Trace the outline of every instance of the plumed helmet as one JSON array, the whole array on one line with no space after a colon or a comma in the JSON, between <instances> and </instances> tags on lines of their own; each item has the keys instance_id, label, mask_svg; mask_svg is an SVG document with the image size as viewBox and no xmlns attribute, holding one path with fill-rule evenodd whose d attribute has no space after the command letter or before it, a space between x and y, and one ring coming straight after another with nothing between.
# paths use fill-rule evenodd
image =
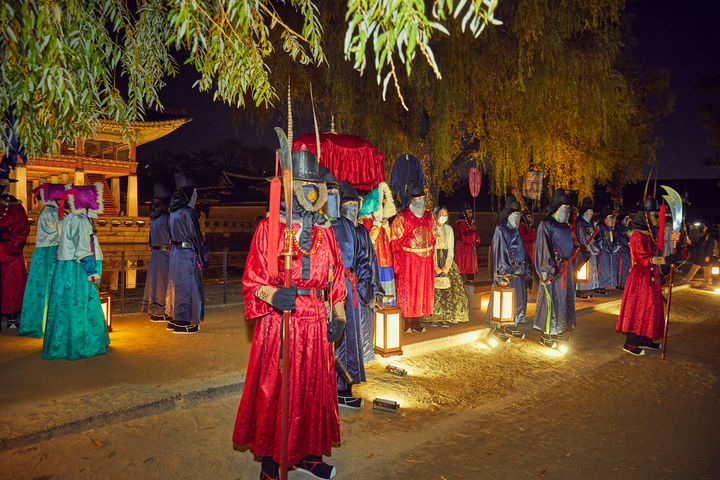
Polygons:
<instances>
[{"instance_id":1,"label":"plumed helmet","mask_svg":"<svg viewBox=\"0 0 720 480\"><path fill-rule=\"evenodd\" d=\"M349 181L345 180L341 180L339 183L339 186L341 194L341 204L352 201L359 201L359 195L357 191L353 185Z\"/></svg>"},{"instance_id":2,"label":"plumed helmet","mask_svg":"<svg viewBox=\"0 0 720 480\"><path fill-rule=\"evenodd\" d=\"M319 170L318 162L315 154L305 149L293 151L292 156L293 179L295 180L317 182L323 182L324 179Z\"/></svg>"},{"instance_id":3,"label":"plumed helmet","mask_svg":"<svg viewBox=\"0 0 720 480\"><path fill-rule=\"evenodd\" d=\"M407 196L408 200L411 200L415 198L425 196L425 192L423 186L418 184L410 184L407 189Z\"/></svg>"}]
</instances>

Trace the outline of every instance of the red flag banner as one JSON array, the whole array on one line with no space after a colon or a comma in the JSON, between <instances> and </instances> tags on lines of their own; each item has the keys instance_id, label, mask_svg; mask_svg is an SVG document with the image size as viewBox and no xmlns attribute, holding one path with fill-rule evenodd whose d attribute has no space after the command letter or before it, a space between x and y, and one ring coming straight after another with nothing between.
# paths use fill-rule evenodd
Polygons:
<instances>
[{"instance_id":1,"label":"red flag banner","mask_svg":"<svg viewBox=\"0 0 720 480\"><path fill-rule=\"evenodd\" d=\"M472 197L477 197L481 188L481 175L478 169L471 167L469 173L469 186Z\"/></svg>"}]
</instances>

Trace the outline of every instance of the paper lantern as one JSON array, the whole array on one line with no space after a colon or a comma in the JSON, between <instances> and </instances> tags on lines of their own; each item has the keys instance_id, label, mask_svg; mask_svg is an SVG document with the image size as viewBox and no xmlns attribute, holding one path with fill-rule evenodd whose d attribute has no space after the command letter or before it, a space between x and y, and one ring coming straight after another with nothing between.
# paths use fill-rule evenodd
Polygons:
<instances>
[{"instance_id":1,"label":"paper lantern","mask_svg":"<svg viewBox=\"0 0 720 480\"><path fill-rule=\"evenodd\" d=\"M503 325L514 324L515 310L515 292L513 288L509 287L493 287L492 294L492 304L491 319L492 323Z\"/></svg>"},{"instance_id":2,"label":"paper lantern","mask_svg":"<svg viewBox=\"0 0 720 480\"><path fill-rule=\"evenodd\" d=\"M576 274L576 279L581 282L585 282L589 281L592 272L591 271L592 266L589 259L577 271Z\"/></svg>"},{"instance_id":3,"label":"paper lantern","mask_svg":"<svg viewBox=\"0 0 720 480\"><path fill-rule=\"evenodd\" d=\"M112 332L112 314L111 310L112 304L112 298L110 292L99 292L101 302L101 306L105 320L108 330L108 332Z\"/></svg>"},{"instance_id":4,"label":"paper lantern","mask_svg":"<svg viewBox=\"0 0 720 480\"><path fill-rule=\"evenodd\" d=\"M717 266L711 266L711 274L716 276L720 275L720 266L715 265Z\"/></svg>"},{"instance_id":5,"label":"paper lantern","mask_svg":"<svg viewBox=\"0 0 720 480\"><path fill-rule=\"evenodd\" d=\"M397 307L387 306L375 311L375 352L383 357L395 355L402 355L402 345L403 323L401 309Z\"/></svg>"}]
</instances>

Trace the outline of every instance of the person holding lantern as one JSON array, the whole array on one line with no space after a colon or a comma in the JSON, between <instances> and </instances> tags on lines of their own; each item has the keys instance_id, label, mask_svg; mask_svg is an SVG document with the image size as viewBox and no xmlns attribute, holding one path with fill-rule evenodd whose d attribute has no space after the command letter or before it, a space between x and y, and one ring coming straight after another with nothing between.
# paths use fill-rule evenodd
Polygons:
<instances>
[{"instance_id":1,"label":"person holding lantern","mask_svg":"<svg viewBox=\"0 0 720 480\"><path fill-rule=\"evenodd\" d=\"M22 304L27 275L23 251L30 229L28 218L21 201L10 194L10 183L18 181L9 178L10 166L6 167L3 159L3 168L0 168L0 330L4 319L8 328L17 328L19 323L18 317L22 309Z\"/></svg>"},{"instance_id":2,"label":"person holding lantern","mask_svg":"<svg viewBox=\"0 0 720 480\"><path fill-rule=\"evenodd\" d=\"M566 332L572 330L576 324L575 303L575 267L578 262L575 250L572 232L568 223L571 211L569 199L563 188L558 188L553 194L553 198L547 208L548 216L538 225L535 253L535 268L540 279L534 323L534 328L543 332L541 342L546 345L552 345L560 341L567 340Z\"/></svg>"},{"instance_id":3,"label":"person holding lantern","mask_svg":"<svg viewBox=\"0 0 720 480\"><path fill-rule=\"evenodd\" d=\"M473 280L475 275L478 271L477 253L476 248L481 242L481 238L477 233L475 228L473 216L473 211L467 203L464 203L462 213L462 218L458 220L456 226L458 234L458 240L455 245L455 259L459 271L465 280Z\"/></svg>"},{"instance_id":4,"label":"person holding lantern","mask_svg":"<svg viewBox=\"0 0 720 480\"><path fill-rule=\"evenodd\" d=\"M463 282L454 259L454 247L455 239L452 227L447 224L448 218L448 211L446 207L440 205L435 207L434 212L436 235L436 242L434 252L435 275L434 284L435 296L432 316L428 317L427 321L431 322L431 326L449 327L450 324L465 322L469 321L468 297L463 287Z\"/></svg>"},{"instance_id":5,"label":"person holding lantern","mask_svg":"<svg viewBox=\"0 0 720 480\"><path fill-rule=\"evenodd\" d=\"M338 401L332 344L342 336L345 323L345 309L343 305L346 295L345 270L339 244L330 223L319 211L328 199L327 188L319 172L315 155L305 149L292 152L293 192L291 207L293 236L292 287L284 288L284 257L268 258L270 240L277 243L274 251L281 252L284 247L282 234L271 240L270 218L263 219L257 227L249 251L243 276L243 292L246 318L256 320L244 389L233 433L233 443L238 446L250 446L254 455L262 459L261 480L280 479L278 463L281 459L281 371L278 367L281 348L281 326L283 311L291 311L290 328L285 337L289 344L290 357L283 360L283 366L290 368L288 458L290 464L308 471L318 478L334 478L336 469L323 461L322 456L340 441ZM287 205L281 204L278 230L283 233L286 223ZM328 321L326 303L334 313ZM331 216L338 215L336 211L325 213Z\"/></svg>"},{"instance_id":6,"label":"person holding lantern","mask_svg":"<svg viewBox=\"0 0 720 480\"><path fill-rule=\"evenodd\" d=\"M168 322L168 325L173 325L173 319L165 314L165 304L167 292L169 261L169 250L171 246L171 240L169 228L169 216L168 209L171 193L163 182L154 182L153 187L154 193L150 213L150 222L149 245L151 250L141 311L145 312L150 314L151 321L158 322Z\"/></svg>"},{"instance_id":7,"label":"person holding lantern","mask_svg":"<svg viewBox=\"0 0 720 480\"><path fill-rule=\"evenodd\" d=\"M65 215L61 227L62 233L57 251L58 259L51 285L46 326L43 344L42 357L46 359L66 359L71 360L104 354L109 343L108 329L102 309L98 288L101 276L103 255L97 237L93 219L103 212L102 192L103 184L99 182L92 185L76 186L64 191L61 201L66 200L72 213Z\"/></svg>"},{"instance_id":8,"label":"person holding lantern","mask_svg":"<svg viewBox=\"0 0 720 480\"><path fill-rule=\"evenodd\" d=\"M500 213L493 237L492 247L493 271L493 286L491 291L487 314L488 319L492 324L493 302L494 297L493 291L501 287L512 288L515 308L512 318L512 324L505 325L494 323L493 325L498 335L502 338L506 338L511 335L521 339L524 335L517 326L525 322L527 298L527 281L531 276L532 268L529 254L527 253L523 239L518 228L522 219L522 208L514 195L508 195L503 209Z\"/></svg>"},{"instance_id":9,"label":"person holding lantern","mask_svg":"<svg viewBox=\"0 0 720 480\"><path fill-rule=\"evenodd\" d=\"M173 333L192 334L199 332L199 324L204 318L204 303L203 272L209 267L209 256L194 208L197 200L197 191L194 180L184 172L175 173L176 190L170 201L168 223L172 245L170 251L168 270L168 280L165 304L165 315L173 319L168 324L168 330L172 326Z\"/></svg>"},{"instance_id":10,"label":"person holding lantern","mask_svg":"<svg viewBox=\"0 0 720 480\"><path fill-rule=\"evenodd\" d=\"M43 183L33 190L34 198L40 201L44 206L43 210L38 218L35 244L24 294L22 312L20 316L20 325L18 335L39 338L43 337L46 325L48 303L52 278L58 261L57 253L61 235L60 222L61 214L58 207L58 200L64 197L66 185Z\"/></svg>"},{"instance_id":11,"label":"person holding lantern","mask_svg":"<svg viewBox=\"0 0 720 480\"><path fill-rule=\"evenodd\" d=\"M425 330L420 323L420 317L432 315L434 304L434 250L437 236L432 214L425 209L425 193L422 185L412 184L407 189L408 207L397 215L391 226L391 244L393 251L398 307L400 307L406 324L406 332L423 333Z\"/></svg>"},{"instance_id":12,"label":"person holding lantern","mask_svg":"<svg viewBox=\"0 0 720 480\"><path fill-rule=\"evenodd\" d=\"M632 259L632 264L623 294L616 330L625 334L623 351L635 356L644 355L646 349L660 350L662 345L653 341L662 337L664 330L664 307L662 291L661 270L663 266L669 265L676 260L676 253L664 257L658 250L656 241L659 221L659 207L656 198L650 197L645 200L642 210L636 213L630 226L630 248ZM679 232L673 232L671 238L673 251L680 236Z\"/></svg>"}]
</instances>

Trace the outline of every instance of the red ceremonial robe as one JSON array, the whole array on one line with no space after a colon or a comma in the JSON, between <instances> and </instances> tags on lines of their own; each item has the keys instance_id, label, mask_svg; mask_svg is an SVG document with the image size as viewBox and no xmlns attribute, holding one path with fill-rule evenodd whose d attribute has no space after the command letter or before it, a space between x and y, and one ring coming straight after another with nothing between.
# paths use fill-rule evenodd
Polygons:
<instances>
[{"instance_id":1,"label":"red ceremonial robe","mask_svg":"<svg viewBox=\"0 0 720 480\"><path fill-rule=\"evenodd\" d=\"M30 229L27 215L20 201L9 195L5 195L0 200L0 227L3 231L0 243L0 293L3 297L0 299L1 309L0 313L4 315L17 313L21 311L27 274L23 251Z\"/></svg>"},{"instance_id":2,"label":"red ceremonial robe","mask_svg":"<svg viewBox=\"0 0 720 480\"><path fill-rule=\"evenodd\" d=\"M249 445L256 457L271 456L280 463L281 427L281 373L279 366L281 312L255 296L257 289L264 285L279 287L284 283L284 258L278 256L278 276L270 277L268 273L268 221L266 217L257 227L246 262L243 278L243 291L246 319L257 318L242 397L237 416L233 437L234 444L241 446ZM319 455L330 452L332 444L340 442L338 405L333 350L327 338L327 317L325 305L319 297L296 296L296 309L292 311L289 331L290 357L283 362L290 367L288 460L292 466L308 455ZM312 226L311 244L314 249L321 229L321 240L316 252L311 256L310 280L302 280L301 254L293 256L292 283L303 289L327 287L329 269L333 267L332 303L345 300L346 293L343 264L339 246L329 221L326 228ZM283 250L283 234L278 240L278 252ZM293 228L296 233L301 225L295 224ZM286 225L281 224L278 230L283 231Z\"/></svg>"},{"instance_id":3,"label":"red ceremonial robe","mask_svg":"<svg viewBox=\"0 0 720 480\"><path fill-rule=\"evenodd\" d=\"M480 243L481 239L474 229L470 226L466 220L459 220L456 225L458 234L455 246L455 261L461 274L473 274L478 272L478 264L477 259L476 246Z\"/></svg>"},{"instance_id":4,"label":"red ceremonial robe","mask_svg":"<svg viewBox=\"0 0 720 480\"><path fill-rule=\"evenodd\" d=\"M659 338L663 335L664 321L664 309L661 288L660 266L649 263L650 259L655 256L656 245L648 231L633 230L629 242L632 261L632 266L628 275L624 291L616 330L633 333L653 339Z\"/></svg>"},{"instance_id":5,"label":"red ceremonial robe","mask_svg":"<svg viewBox=\"0 0 720 480\"><path fill-rule=\"evenodd\" d=\"M391 231L391 242L394 258L394 268L397 297L397 305L402 309L402 313L405 318L427 316L432 315L434 304L434 259L433 254L437 236L432 215L426 211L421 218L417 218L408 207L398 214L392 224Z\"/></svg>"}]
</instances>

